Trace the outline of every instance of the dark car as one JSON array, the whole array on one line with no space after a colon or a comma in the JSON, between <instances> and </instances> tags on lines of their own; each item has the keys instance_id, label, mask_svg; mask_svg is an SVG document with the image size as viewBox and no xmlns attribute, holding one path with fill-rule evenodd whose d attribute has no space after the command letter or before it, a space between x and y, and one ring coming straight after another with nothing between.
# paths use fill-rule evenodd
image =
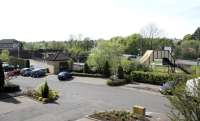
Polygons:
<instances>
[{"instance_id":1,"label":"dark car","mask_svg":"<svg viewBox=\"0 0 200 121\"><path fill-rule=\"evenodd\" d=\"M20 72L21 76L27 76L25 77L31 76L31 71L32 73L33 68L23 68L23 70L22 68Z\"/></svg>"},{"instance_id":2,"label":"dark car","mask_svg":"<svg viewBox=\"0 0 200 121\"><path fill-rule=\"evenodd\" d=\"M38 78L41 77L46 76L46 72L45 69L35 69L31 71L31 75L30 76L34 78Z\"/></svg>"},{"instance_id":3,"label":"dark car","mask_svg":"<svg viewBox=\"0 0 200 121\"><path fill-rule=\"evenodd\" d=\"M60 72L58 75L58 79L61 80L67 80L72 78L72 74L70 72L64 71L65 72Z\"/></svg>"},{"instance_id":4,"label":"dark car","mask_svg":"<svg viewBox=\"0 0 200 121\"><path fill-rule=\"evenodd\" d=\"M16 68L12 65L8 64L3 64L2 67L3 65L4 72L12 71Z\"/></svg>"}]
</instances>

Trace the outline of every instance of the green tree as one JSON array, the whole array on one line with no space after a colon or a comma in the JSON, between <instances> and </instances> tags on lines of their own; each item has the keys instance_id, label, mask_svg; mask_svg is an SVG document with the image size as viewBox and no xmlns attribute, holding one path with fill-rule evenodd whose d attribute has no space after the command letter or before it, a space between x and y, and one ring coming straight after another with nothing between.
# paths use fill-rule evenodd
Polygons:
<instances>
[{"instance_id":1,"label":"green tree","mask_svg":"<svg viewBox=\"0 0 200 121\"><path fill-rule=\"evenodd\" d=\"M183 39L184 40L192 40L192 35L190 34L188 34L184 36Z\"/></svg>"},{"instance_id":2,"label":"green tree","mask_svg":"<svg viewBox=\"0 0 200 121\"><path fill-rule=\"evenodd\" d=\"M7 62L8 62L9 56L9 51L7 50L2 50L0 57L2 60L2 61Z\"/></svg>"},{"instance_id":3,"label":"green tree","mask_svg":"<svg viewBox=\"0 0 200 121\"><path fill-rule=\"evenodd\" d=\"M200 58L200 41L196 40L184 40L180 42L179 41L179 45L177 44L175 52L177 57L185 59L194 59L196 60L199 56Z\"/></svg>"},{"instance_id":4,"label":"green tree","mask_svg":"<svg viewBox=\"0 0 200 121\"><path fill-rule=\"evenodd\" d=\"M48 82L45 82L42 88L42 97L44 98L48 98L49 92L49 87L47 83Z\"/></svg>"},{"instance_id":5,"label":"green tree","mask_svg":"<svg viewBox=\"0 0 200 121\"><path fill-rule=\"evenodd\" d=\"M103 68L103 73L106 77L110 77L111 73L110 72L110 67L108 61L106 61Z\"/></svg>"},{"instance_id":6,"label":"green tree","mask_svg":"<svg viewBox=\"0 0 200 121\"><path fill-rule=\"evenodd\" d=\"M85 73L89 73L90 70L88 64L86 62L84 65L83 72Z\"/></svg>"},{"instance_id":7,"label":"green tree","mask_svg":"<svg viewBox=\"0 0 200 121\"><path fill-rule=\"evenodd\" d=\"M192 35L192 39L196 40L200 40L200 27L198 27L194 33Z\"/></svg>"},{"instance_id":8,"label":"green tree","mask_svg":"<svg viewBox=\"0 0 200 121\"><path fill-rule=\"evenodd\" d=\"M105 64L107 60L109 64L113 73L116 73L117 69L118 64L119 65L121 58L121 56L123 52L123 48L119 43L108 41L100 41L99 43L98 41L97 47L93 48L91 51L87 60L87 62L90 67L94 67L97 71L101 72L103 71L103 67Z\"/></svg>"},{"instance_id":9,"label":"green tree","mask_svg":"<svg viewBox=\"0 0 200 121\"><path fill-rule=\"evenodd\" d=\"M122 66L120 66L122 65L118 66L117 77L120 79L124 79L124 72Z\"/></svg>"},{"instance_id":10,"label":"green tree","mask_svg":"<svg viewBox=\"0 0 200 121\"><path fill-rule=\"evenodd\" d=\"M4 83L5 76L4 78L4 73L2 65L2 61L0 59L0 88L1 90L4 86L5 82Z\"/></svg>"},{"instance_id":11,"label":"green tree","mask_svg":"<svg viewBox=\"0 0 200 121\"><path fill-rule=\"evenodd\" d=\"M122 66L124 71L126 74L130 74L131 71L136 71L137 67L136 62L132 60L122 59L121 63L121 67Z\"/></svg>"}]
</instances>

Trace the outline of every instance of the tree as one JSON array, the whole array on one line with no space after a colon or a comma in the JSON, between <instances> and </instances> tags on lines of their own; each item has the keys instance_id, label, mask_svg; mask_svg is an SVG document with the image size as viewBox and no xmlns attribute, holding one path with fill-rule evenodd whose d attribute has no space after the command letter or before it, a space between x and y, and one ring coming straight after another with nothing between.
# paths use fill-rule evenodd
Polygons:
<instances>
[{"instance_id":1,"label":"tree","mask_svg":"<svg viewBox=\"0 0 200 121\"><path fill-rule=\"evenodd\" d=\"M47 83L48 82L45 82L42 88L42 97L44 98L48 98L49 92L49 87Z\"/></svg>"},{"instance_id":2,"label":"tree","mask_svg":"<svg viewBox=\"0 0 200 121\"><path fill-rule=\"evenodd\" d=\"M198 27L194 33L192 35L192 39L196 40L200 40L200 27Z\"/></svg>"},{"instance_id":3,"label":"tree","mask_svg":"<svg viewBox=\"0 0 200 121\"><path fill-rule=\"evenodd\" d=\"M2 65L2 61L0 59L0 89L2 89L3 88L5 83L4 80L5 78L3 69Z\"/></svg>"},{"instance_id":4,"label":"tree","mask_svg":"<svg viewBox=\"0 0 200 121\"><path fill-rule=\"evenodd\" d=\"M2 50L0 57L2 60L2 61L7 62L9 58L9 51L7 50Z\"/></svg>"},{"instance_id":5,"label":"tree","mask_svg":"<svg viewBox=\"0 0 200 121\"><path fill-rule=\"evenodd\" d=\"M89 67L87 63L86 64L85 62L84 67L83 69L84 73L88 73L89 71Z\"/></svg>"},{"instance_id":6,"label":"tree","mask_svg":"<svg viewBox=\"0 0 200 121\"><path fill-rule=\"evenodd\" d=\"M103 72L103 67L105 64L107 60L111 68L111 71L114 73L116 73L118 65L119 65L121 58L121 56L123 52L123 48L119 43L108 41L100 41L99 43L98 41L97 47L93 48L91 51L91 52L88 57L87 62L90 67L94 67L97 71L102 72Z\"/></svg>"},{"instance_id":7,"label":"tree","mask_svg":"<svg viewBox=\"0 0 200 121\"><path fill-rule=\"evenodd\" d=\"M122 66L118 66L117 77L120 79L124 79L124 72Z\"/></svg>"},{"instance_id":8,"label":"tree","mask_svg":"<svg viewBox=\"0 0 200 121\"><path fill-rule=\"evenodd\" d=\"M111 73L110 72L110 67L108 61L106 61L103 68L103 73L106 77L110 77Z\"/></svg>"},{"instance_id":9,"label":"tree","mask_svg":"<svg viewBox=\"0 0 200 121\"><path fill-rule=\"evenodd\" d=\"M149 24L145 26L141 29L141 35L145 38L151 39L150 40L150 46L152 50L153 48L153 39L160 36L161 32L161 30L154 24Z\"/></svg>"},{"instance_id":10,"label":"tree","mask_svg":"<svg viewBox=\"0 0 200 121\"><path fill-rule=\"evenodd\" d=\"M177 43L175 52L177 57L185 59L194 59L196 60L199 56L200 58L200 41L196 40L184 40L180 42L179 45Z\"/></svg>"},{"instance_id":11,"label":"tree","mask_svg":"<svg viewBox=\"0 0 200 121\"><path fill-rule=\"evenodd\" d=\"M184 40L192 40L192 35L190 34L188 34L184 36L183 39Z\"/></svg>"}]
</instances>

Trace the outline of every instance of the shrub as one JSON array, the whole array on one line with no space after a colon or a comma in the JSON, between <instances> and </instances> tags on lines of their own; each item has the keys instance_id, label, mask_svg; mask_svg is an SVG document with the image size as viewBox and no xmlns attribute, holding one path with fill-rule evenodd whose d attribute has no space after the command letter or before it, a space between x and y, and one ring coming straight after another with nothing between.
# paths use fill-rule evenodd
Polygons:
<instances>
[{"instance_id":1,"label":"shrub","mask_svg":"<svg viewBox=\"0 0 200 121\"><path fill-rule=\"evenodd\" d=\"M117 72L117 76L119 79L123 79L124 77L124 72L122 66L119 66Z\"/></svg>"},{"instance_id":2,"label":"shrub","mask_svg":"<svg viewBox=\"0 0 200 121\"><path fill-rule=\"evenodd\" d=\"M186 90L185 88L185 84L183 85L179 85L179 87L173 92L173 96L168 96L169 102L170 100L171 107L171 111L169 117L171 120L172 121L200 121L200 114L199 116L200 108L199 109L200 101L200 85L197 85L196 92L196 94L199 96L191 96L191 93Z\"/></svg>"},{"instance_id":3,"label":"shrub","mask_svg":"<svg viewBox=\"0 0 200 121\"><path fill-rule=\"evenodd\" d=\"M49 92L49 88L47 82L45 82L44 87L42 89L42 97L44 98L48 98Z\"/></svg>"},{"instance_id":4,"label":"shrub","mask_svg":"<svg viewBox=\"0 0 200 121\"><path fill-rule=\"evenodd\" d=\"M29 96L39 101L46 102L54 101L59 97L58 92L49 88L47 82L44 83L40 85L34 90L27 90L29 91L25 92L25 95Z\"/></svg>"},{"instance_id":5,"label":"shrub","mask_svg":"<svg viewBox=\"0 0 200 121\"><path fill-rule=\"evenodd\" d=\"M129 76L129 80L132 81L138 82L147 83L153 84L160 85L168 81L173 81L177 80L184 81L190 78L191 78L191 76L184 74L175 74L161 73L147 72L137 71L133 71Z\"/></svg>"},{"instance_id":6,"label":"shrub","mask_svg":"<svg viewBox=\"0 0 200 121\"><path fill-rule=\"evenodd\" d=\"M136 71L137 70L136 67L136 63L135 62L131 60L131 61L126 59L122 59L121 63L121 67L122 66L124 71L126 74L130 74L131 71Z\"/></svg>"},{"instance_id":7,"label":"shrub","mask_svg":"<svg viewBox=\"0 0 200 121\"><path fill-rule=\"evenodd\" d=\"M136 71L144 71L145 72L152 71L151 68L148 68L150 67L143 64L137 63L136 64Z\"/></svg>"},{"instance_id":8,"label":"shrub","mask_svg":"<svg viewBox=\"0 0 200 121\"><path fill-rule=\"evenodd\" d=\"M86 62L84 65L83 72L85 73L89 73L90 70L88 64Z\"/></svg>"},{"instance_id":9,"label":"shrub","mask_svg":"<svg viewBox=\"0 0 200 121\"><path fill-rule=\"evenodd\" d=\"M148 66L141 64L136 61L124 59L121 61L121 65L123 69L126 74L129 74L133 71L143 71L148 72L146 71L151 71L151 70Z\"/></svg>"},{"instance_id":10,"label":"shrub","mask_svg":"<svg viewBox=\"0 0 200 121\"><path fill-rule=\"evenodd\" d=\"M3 69L2 65L2 61L0 59L0 89L3 89L5 83L4 80L5 78Z\"/></svg>"},{"instance_id":11,"label":"shrub","mask_svg":"<svg viewBox=\"0 0 200 121\"><path fill-rule=\"evenodd\" d=\"M124 79L118 79L116 80L109 80L107 81L107 85L112 86L121 86L127 84L127 81Z\"/></svg>"},{"instance_id":12,"label":"shrub","mask_svg":"<svg viewBox=\"0 0 200 121\"><path fill-rule=\"evenodd\" d=\"M110 71L110 67L108 61L106 61L103 67L103 75L104 73L105 77L109 77L111 73Z\"/></svg>"},{"instance_id":13,"label":"shrub","mask_svg":"<svg viewBox=\"0 0 200 121\"><path fill-rule=\"evenodd\" d=\"M49 88L47 82L46 82L42 84L36 89L36 91L40 97L44 98L48 98Z\"/></svg>"},{"instance_id":14,"label":"shrub","mask_svg":"<svg viewBox=\"0 0 200 121\"><path fill-rule=\"evenodd\" d=\"M119 79L117 76L113 75L115 76L111 76L109 80L107 81L107 85L112 86L119 86L123 85L128 84L128 81L125 79Z\"/></svg>"}]
</instances>

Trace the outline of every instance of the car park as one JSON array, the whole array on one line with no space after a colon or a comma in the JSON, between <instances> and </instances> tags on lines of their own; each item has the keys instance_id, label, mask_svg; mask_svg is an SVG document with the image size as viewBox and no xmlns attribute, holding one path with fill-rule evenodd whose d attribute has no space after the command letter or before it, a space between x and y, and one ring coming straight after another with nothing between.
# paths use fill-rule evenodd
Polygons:
<instances>
[{"instance_id":1,"label":"car park","mask_svg":"<svg viewBox=\"0 0 200 121\"><path fill-rule=\"evenodd\" d=\"M62 81L63 80L67 80L72 78L72 74L71 73L67 71L62 71L64 72L60 72L58 75L58 79Z\"/></svg>"}]
</instances>

